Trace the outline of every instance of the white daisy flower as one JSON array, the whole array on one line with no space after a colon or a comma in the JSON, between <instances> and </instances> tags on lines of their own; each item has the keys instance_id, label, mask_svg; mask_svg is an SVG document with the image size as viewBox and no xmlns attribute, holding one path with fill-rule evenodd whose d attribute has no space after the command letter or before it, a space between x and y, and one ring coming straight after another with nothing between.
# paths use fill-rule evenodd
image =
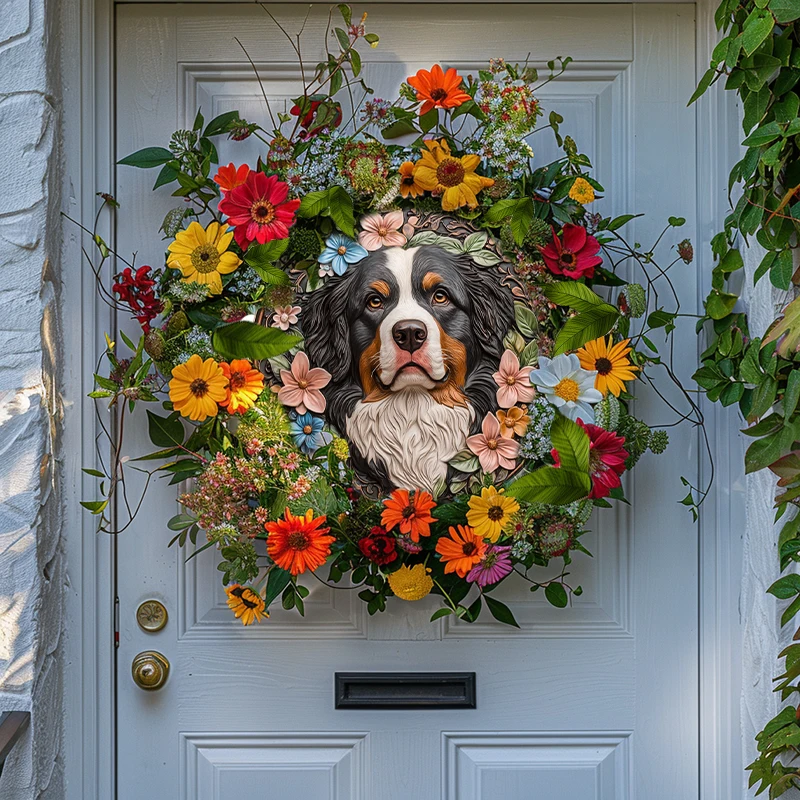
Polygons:
<instances>
[{"instance_id":1,"label":"white daisy flower","mask_svg":"<svg viewBox=\"0 0 800 800\"><path fill-rule=\"evenodd\" d=\"M586 423L594 423L594 412L592 405L602 400L602 395L595 387L597 372L583 369L576 354L563 354L551 359L539 356L539 368L530 372L530 382L538 389L540 394L562 414L574 422L579 418Z\"/></svg>"}]
</instances>

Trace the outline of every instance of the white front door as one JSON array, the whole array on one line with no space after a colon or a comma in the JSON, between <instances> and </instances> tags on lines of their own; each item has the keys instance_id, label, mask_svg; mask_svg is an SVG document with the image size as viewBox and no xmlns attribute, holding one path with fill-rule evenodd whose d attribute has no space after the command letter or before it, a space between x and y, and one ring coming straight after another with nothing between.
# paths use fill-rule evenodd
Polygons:
<instances>
[{"instance_id":1,"label":"white front door","mask_svg":"<svg viewBox=\"0 0 800 800\"><path fill-rule=\"evenodd\" d=\"M626 486L633 508L599 514L586 541L595 558L577 556L570 580L585 588L572 607L556 611L520 583L504 590L522 630L485 620L471 626L447 620L428 622L434 604L391 601L387 612L371 618L352 592L312 585L305 618L278 609L261 625L244 628L230 615L210 551L186 563L186 553L167 548L166 520L176 512L176 493L162 482L152 488L136 525L117 538L119 613L117 749L119 800L237 800L248 797L287 800L688 800L698 797L697 530L679 500L681 475L695 477L696 435L687 428L674 430L667 456L645 458ZM695 79L693 4L383 4L368 7L381 46L364 54L368 79L381 97L418 69L439 62L473 72L491 57L539 63L568 54L577 60L540 98L565 117L564 127L589 155L607 192L606 213L647 212L636 224L636 240L646 243L672 214L687 217L686 236L693 237L695 216L695 112L685 107ZM258 65L266 92L279 104L297 93L299 74L287 43L258 4L122 4L117 11L117 156L166 142L174 129L190 126L199 105L207 119L235 107L247 118L266 123L261 93L235 36ZM337 710L334 706L334 672L476 672L476 710ZM179 204L167 191L151 192L154 174L123 167L117 169L118 249L138 252L137 263L161 266L164 248L157 231L167 210ZM158 692L144 692L131 682L131 662L138 653L153 648L171 661L171 677ZM165 604L170 620L162 631L148 634L137 625L136 609L150 597ZM675 280L687 312L696 306L695 268L682 266ZM676 340L685 378L695 361L696 339L689 329ZM271 8L291 32L299 27L307 7L282 3ZM255 160L256 144L222 144L222 161ZM319 9L305 28L309 42L321 42L325 15ZM142 420L126 437L146 452L147 436ZM544 133L531 142L543 162L552 159ZM643 394L647 418L655 418L659 405Z\"/></svg>"}]
</instances>

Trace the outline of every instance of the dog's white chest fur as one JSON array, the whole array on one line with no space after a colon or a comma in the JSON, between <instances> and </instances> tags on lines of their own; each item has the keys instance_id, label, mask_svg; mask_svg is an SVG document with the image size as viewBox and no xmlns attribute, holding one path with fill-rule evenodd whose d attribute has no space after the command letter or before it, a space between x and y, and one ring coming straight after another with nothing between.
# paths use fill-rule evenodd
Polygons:
<instances>
[{"instance_id":1,"label":"dog's white chest fur","mask_svg":"<svg viewBox=\"0 0 800 800\"><path fill-rule=\"evenodd\" d=\"M445 478L447 471L447 462L465 446L474 412L471 407L441 405L425 390L406 389L374 402L357 404L353 413L347 420L347 436L366 460L383 462L393 483L399 488L433 490L437 483Z\"/></svg>"}]
</instances>

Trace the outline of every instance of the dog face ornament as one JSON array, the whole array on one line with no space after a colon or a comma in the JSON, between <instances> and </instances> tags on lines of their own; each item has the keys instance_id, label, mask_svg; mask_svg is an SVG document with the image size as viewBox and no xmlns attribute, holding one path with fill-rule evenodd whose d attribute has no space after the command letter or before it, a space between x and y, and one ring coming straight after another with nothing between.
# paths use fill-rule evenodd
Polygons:
<instances>
[{"instance_id":1,"label":"dog face ornament","mask_svg":"<svg viewBox=\"0 0 800 800\"><path fill-rule=\"evenodd\" d=\"M503 340L514 320L513 294L500 271L479 266L466 254L454 254L437 245L414 247L389 247L371 253L340 276L330 277L321 288L304 295L302 316L304 347L312 365L328 370L332 378L325 390L327 422L350 442L354 468L362 485L384 492L396 488L433 490L448 480L448 462L466 446L466 438L477 431L485 415L495 407L497 386L493 378L503 351Z\"/></svg>"}]
</instances>

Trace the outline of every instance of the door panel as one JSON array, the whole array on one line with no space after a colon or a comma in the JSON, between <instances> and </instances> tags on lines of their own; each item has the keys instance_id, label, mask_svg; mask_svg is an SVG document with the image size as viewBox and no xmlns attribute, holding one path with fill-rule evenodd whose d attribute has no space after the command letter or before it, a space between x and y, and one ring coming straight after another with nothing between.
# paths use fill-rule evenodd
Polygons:
<instances>
[{"instance_id":1,"label":"door panel","mask_svg":"<svg viewBox=\"0 0 800 800\"><path fill-rule=\"evenodd\" d=\"M118 541L120 614L119 683L119 800L148 797L227 800L253 794L275 800L500 799L687 800L698 795L697 531L678 503L681 476L694 477L698 440L690 430L673 431L668 455L643 461L626 487L634 506L598 515L585 542L596 558L576 558L570 578L585 589L571 608L558 611L520 582L501 588L523 629L517 631L487 620L471 625L452 620L427 622L437 601L391 602L388 613L370 618L352 591L327 589L311 578L306 618L278 609L261 625L244 628L229 614L212 552L186 562L184 553L168 550L165 521L176 512L176 493L160 483L152 487L140 519ZM597 204L604 213L647 212L634 229L638 242L655 238L668 214L687 217L686 236L692 238L695 214L694 111L684 107L694 80L694 9L692 5L442 4L369 5L381 46L364 54L365 79L384 97L411 73L438 61L473 72L490 57L543 62L557 55L573 55L578 61L539 94L545 106L565 116L564 128L590 157L608 196ZM142 5L117 8L118 157L150 144L163 144L175 128L190 126L199 105L207 118L237 107L247 119L267 124L261 91L234 35L255 61L274 110L299 92L299 72L287 43L257 5ZM334 710L334 671L476 671L479 701L477 710L403 711ZM155 234L166 212L180 203L165 190L152 194L153 174L122 167L117 174L119 252L138 251L137 264L162 265L164 245ZM154 647L173 664L168 684L159 692L143 693L130 680L130 663L137 652ZM134 622L137 605L154 596L169 608L170 623L158 634L144 633ZM316 62L327 13L320 7L307 22L308 61ZM674 276L686 312L696 306L695 275L681 263ZM220 142L221 160L255 161L259 144ZM689 330L677 338L685 379L695 359L695 338ZM272 9L290 31L299 27L306 7L283 4ZM665 417L655 399L641 388L638 410L656 420ZM529 140L542 163L556 156L544 132ZM145 424L139 419L128 440L147 443Z\"/></svg>"}]
</instances>

